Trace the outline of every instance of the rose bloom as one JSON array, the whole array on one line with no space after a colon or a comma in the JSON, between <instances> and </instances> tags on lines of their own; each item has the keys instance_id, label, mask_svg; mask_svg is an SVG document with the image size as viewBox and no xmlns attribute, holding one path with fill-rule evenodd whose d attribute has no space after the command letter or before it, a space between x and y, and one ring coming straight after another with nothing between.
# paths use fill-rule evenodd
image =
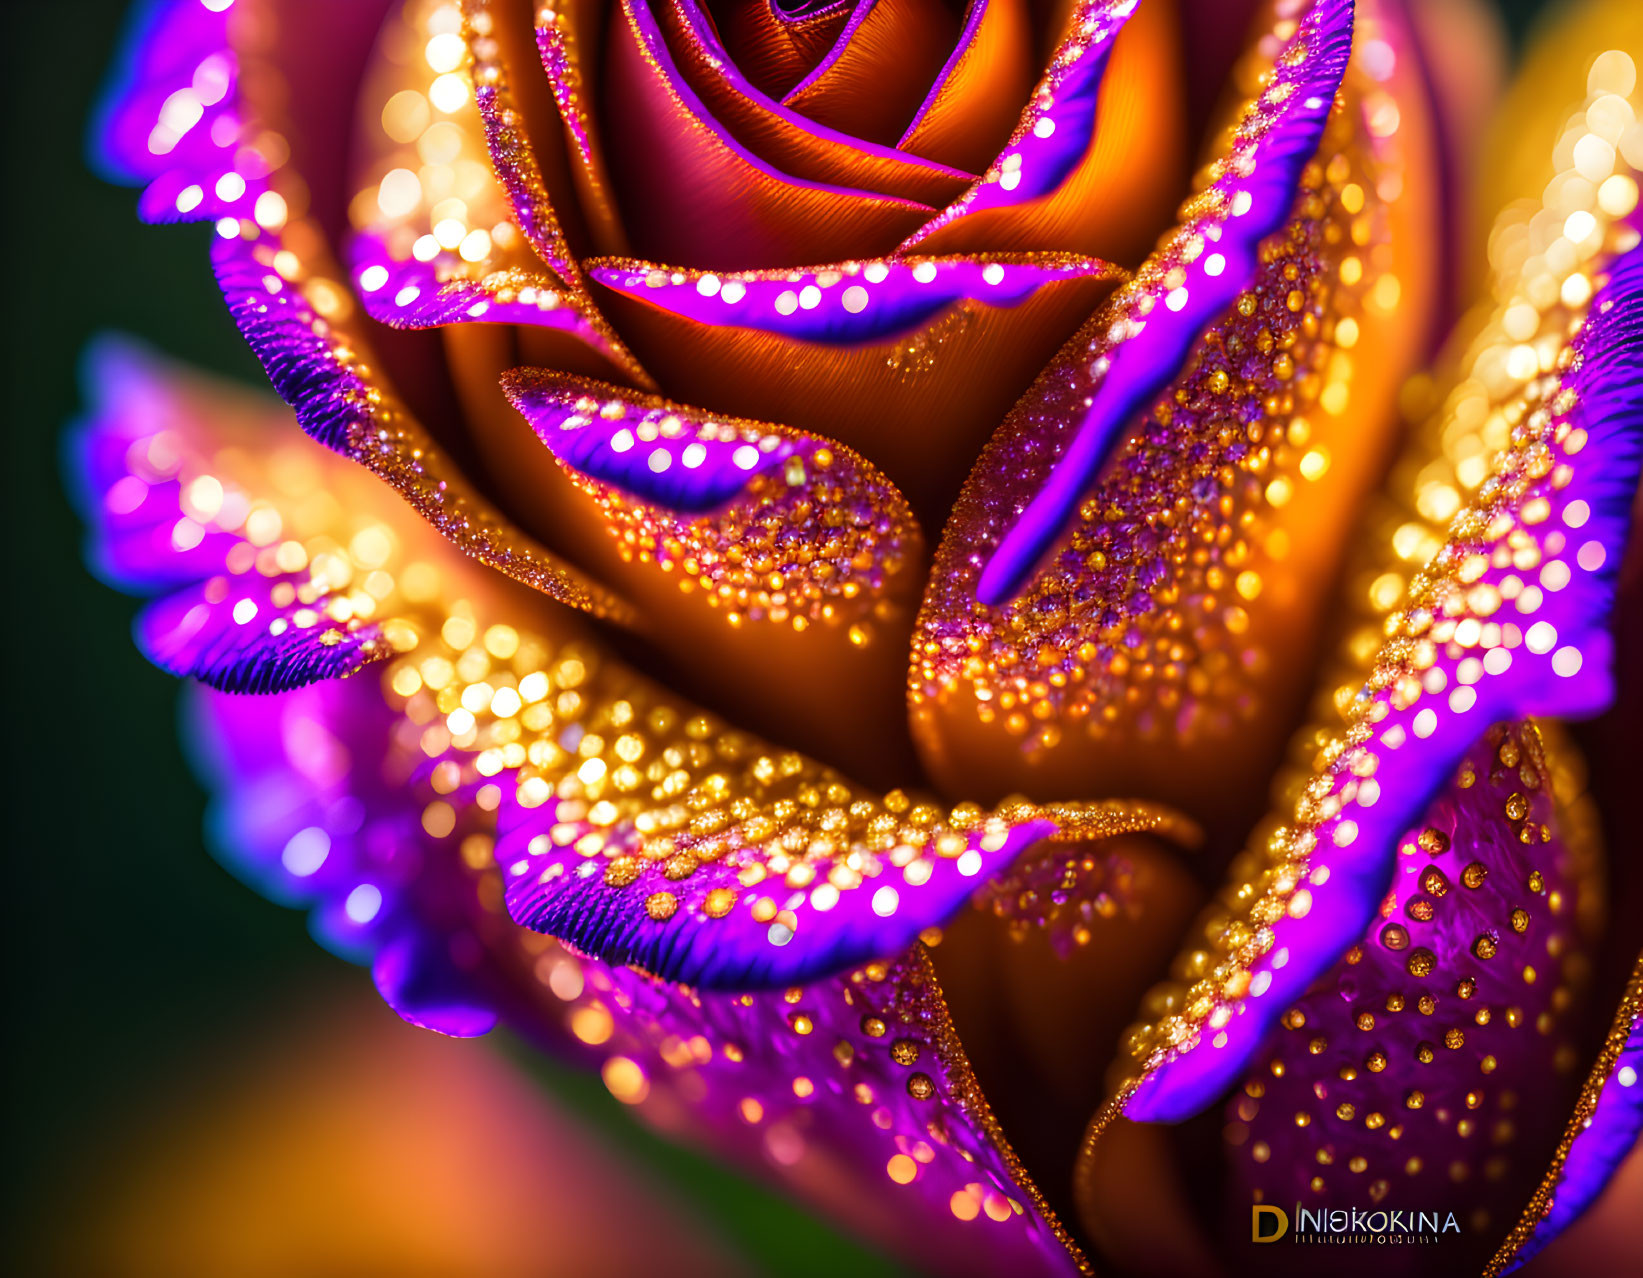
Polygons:
<instances>
[{"instance_id":1,"label":"rose bloom","mask_svg":"<svg viewBox=\"0 0 1643 1278\"><path fill-rule=\"evenodd\" d=\"M1498 107L1492 29L1470 5L1368 0L970 0L548 0L163 0L142 21L100 121L100 153L152 221L207 220L223 296L288 409L109 343L92 353L92 410L74 459L99 572L148 595L137 639L156 664L199 683L189 703L224 859L268 896L308 909L321 942L362 963L403 1018L453 1036L507 1025L543 1050L588 1066L648 1123L745 1167L929 1273L1242 1272L1253 1266L1339 1265L1436 1271L1516 1268L1593 1202L1643 1124L1635 858L1617 857L1638 835L1607 749L1587 764L1559 721L1600 715L1641 671L1614 634L1643 443L1640 14L1616 0L1554 32Z\"/></svg>"}]
</instances>

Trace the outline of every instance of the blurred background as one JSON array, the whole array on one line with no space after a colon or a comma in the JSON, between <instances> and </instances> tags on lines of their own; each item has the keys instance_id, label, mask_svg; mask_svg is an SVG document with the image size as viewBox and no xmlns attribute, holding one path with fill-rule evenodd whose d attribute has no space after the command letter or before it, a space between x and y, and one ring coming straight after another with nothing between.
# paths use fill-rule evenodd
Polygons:
<instances>
[{"instance_id":1,"label":"blurred background","mask_svg":"<svg viewBox=\"0 0 1643 1278\"><path fill-rule=\"evenodd\" d=\"M1 202L14 296L4 382L14 449L5 513L12 620L6 624L10 750L3 966L10 1047L4 1052L4 1246L10 1272L89 1275L490 1274L756 1273L885 1275L898 1270L743 1179L668 1147L635 1126L597 1080L556 1073L503 1040L476 1047L407 1028L378 1001L366 974L324 953L308 938L302 916L259 900L208 856L200 834L204 799L185 764L176 733L177 684L142 661L126 638L136 605L94 582L79 565L80 531L57 482L57 433L78 408L77 353L97 330L126 330L189 362L261 385L262 376L227 318L206 264L207 226L147 229L134 219L135 193L103 185L83 167L86 110L124 24L122 0L6 5L10 69L1 80L8 184ZM1545 0L1500 0L1515 42L1529 32ZM1643 1172L1633 1158L1631 1201Z\"/></svg>"}]
</instances>

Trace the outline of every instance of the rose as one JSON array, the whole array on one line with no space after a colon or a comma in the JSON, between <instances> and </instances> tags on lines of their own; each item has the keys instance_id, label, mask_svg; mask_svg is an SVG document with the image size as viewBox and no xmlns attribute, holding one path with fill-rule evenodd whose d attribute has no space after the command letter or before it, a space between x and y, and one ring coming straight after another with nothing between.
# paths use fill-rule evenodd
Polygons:
<instances>
[{"instance_id":1,"label":"rose","mask_svg":"<svg viewBox=\"0 0 1643 1278\"><path fill-rule=\"evenodd\" d=\"M274 702L211 699L240 779L301 796L288 814L246 813L235 856L314 903L338 944L372 956L379 987L409 1019L468 1034L509 1019L598 1049L616 1095L689 1120L701 1140L771 1162L841 1212L940 1269L1069 1263L1060 1229L976 1097L917 938L973 894L1066 953L1123 936L1104 915L1138 916L1142 937L1173 933L1192 889L1136 831L1188 837L1184 819L1113 791L1172 798L1219 827L1286 731L1341 544L1428 308L1435 158L1399 11L1320 0L1270 17L1199 193L1133 274L1108 266L1164 222L1145 207L1160 130L1181 111L1153 6L1079 6L1024 114L998 117L1014 18L977 6L929 101L908 95L942 11L901 4L792 18L678 7L547 10L415 7L385 20L240 6L223 18L191 2L164 9L109 120L115 157L151 181L144 211L216 218L215 265L236 319L308 433L387 480L459 548L539 594L462 563L355 477L221 425L154 432L124 401L169 394L130 369L87 456L112 570L138 584L198 582L152 607L141 633L157 661L228 691L279 691ZM1467 372L1393 549L1428 573L1381 572L1368 601L1385 642L1358 643L1330 748L1287 831L1234 865L1234 887L1125 1043L1142 1071L1100 1119L1180 1117L1235 1081L1285 1007L1328 1021L1343 989L1454 978L1462 965L1590 944L1536 904L1498 903L1506 924L1461 938L1438 901L1524 876L1510 837L1547 830L1539 896L1584 897L1573 833L1544 782L1561 756L1528 727L1478 735L1528 712L1587 714L1605 701L1605 622L1635 464L1623 347L1632 340L1626 187L1603 188L1581 169L1561 238L1543 217L1503 272L1503 312ZM864 791L822 765L732 730L632 671L645 663L859 772L906 776L908 753L880 716L910 631L913 732L928 776L954 794L1028 793L990 808ZM1509 401L1566 343L1571 363L1485 483L1474 459L1494 440L1466 397ZM1427 841L1438 874L1364 941L1372 957L1329 966L1385 895L1384 855ZM1088 1148L1078 1170L1084 1219L1113 1238L1110 1151L1151 1138L1126 1125ZM1553 1062L1475 1018L1451 1036L1533 1083ZM1323 1125L1408 1083L1387 1052L1329 1076L1368 1079ZM927 524L1002 416L953 509L914 625ZM1063 1021L1084 969L1070 961L1011 990L1018 1010L1050 983ZM1464 783L1432 801L1432 777L1516 767L1502 800ZM1615 166L1621 107L1598 99L1583 117ZM866 1188L883 1175L914 1188L892 1228ZM1232 1175L1233 1194L1277 1192L1260 1159ZM1504 599L1533 624L1513 642L1493 617ZM353 100L364 118L350 158L336 124ZM802 72L832 22L843 35L812 78ZM541 594L599 617L601 635L582 631ZM1591 538L1537 539L1550 511ZM991 128L1005 140L990 165L970 155ZM1038 362L1090 317L1006 414ZM1444 535L1439 521L1468 500L1479 512ZM1284 1077L1328 1090L1303 1057ZM1555 1144L1555 1108L1525 1143ZM323 682L383 661L382 677Z\"/></svg>"}]
</instances>

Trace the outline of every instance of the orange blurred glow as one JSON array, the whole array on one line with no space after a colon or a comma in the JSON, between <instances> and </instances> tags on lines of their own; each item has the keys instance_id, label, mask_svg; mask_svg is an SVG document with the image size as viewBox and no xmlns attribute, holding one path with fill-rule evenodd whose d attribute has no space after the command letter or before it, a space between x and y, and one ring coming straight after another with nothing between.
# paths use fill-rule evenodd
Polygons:
<instances>
[{"instance_id":1,"label":"orange blurred glow","mask_svg":"<svg viewBox=\"0 0 1643 1278\"><path fill-rule=\"evenodd\" d=\"M291 1016L270 1014L264 1032L220 1058L207 1058L168 1095L131 1100L144 1117L72 1180L48 1191L28 1273L143 1278L291 1278L298 1275L495 1275L594 1278L650 1272L710 1275L746 1273L745 1263L697 1225L665 1190L623 1160L549 1094L484 1044L446 1039L401 1024L363 988L342 1004Z\"/></svg>"}]
</instances>

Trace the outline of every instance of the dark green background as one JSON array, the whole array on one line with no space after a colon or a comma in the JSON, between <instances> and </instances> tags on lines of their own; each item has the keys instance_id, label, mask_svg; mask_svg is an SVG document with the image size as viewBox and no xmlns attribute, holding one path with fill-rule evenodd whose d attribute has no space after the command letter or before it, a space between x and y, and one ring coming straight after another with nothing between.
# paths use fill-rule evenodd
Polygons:
<instances>
[{"instance_id":1,"label":"dark green background","mask_svg":"<svg viewBox=\"0 0 1643 1278\"><path fill-rule=\"evenodd\" d=\"M7 327L4 383L11 454L5 502L8 592L4 675L5 943L5 1247L13 1256L29 1253L31 1233L70 1226L51 1207L145 1090L188 1076L190 1061L242 1033L263 1008L368 979L312 945L300 914L271 906L235 881L206 854L200 834L203 796L184 765L176 734L177 686L140 659L127 638L135 604L89 579L78 562L80 531L62 493L57 465L58 431L77 410L76 358L89 336L105 328L132 332L187 361L261 383L260 373L228 320L206 265L207 228L145 228L134 219L134 193L102 185L83 166L86 109L121 27L121 0L7 1L3 123ZM889 1273L893 1270L741 1181L664 1147L637 1129L595 1081L557 1077L551 1080L593 1124L648 1159L760 1266L797 1272ZM1520 34L1541 3L1504 0L1501 6Z\"/></svg>"}]
</instances>

